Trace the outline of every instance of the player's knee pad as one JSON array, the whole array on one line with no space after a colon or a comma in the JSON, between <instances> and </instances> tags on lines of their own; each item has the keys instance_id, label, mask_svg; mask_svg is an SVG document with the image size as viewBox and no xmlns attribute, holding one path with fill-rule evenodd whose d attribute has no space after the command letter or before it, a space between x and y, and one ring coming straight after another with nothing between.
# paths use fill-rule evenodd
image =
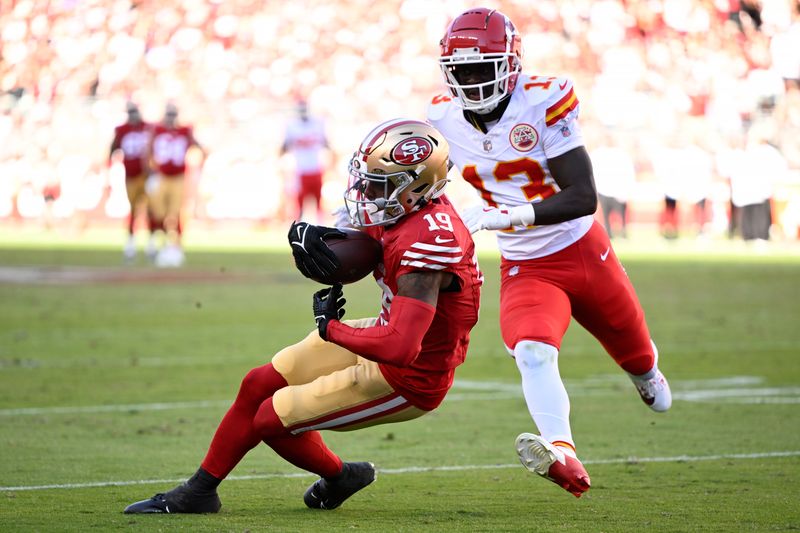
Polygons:
<instances>
[{"instance_id":1,"label":"player's knee pad","mask_svg":"<svg viewBox=\"0 0 800 533\"><path fill-rule=\"evenodd\" d=\"M555 366L557 365L558 349L551 345L536 341L520 341L514 348L514 356L517 365L520 370L536 371Z\"/></svg>"}]
</instances>

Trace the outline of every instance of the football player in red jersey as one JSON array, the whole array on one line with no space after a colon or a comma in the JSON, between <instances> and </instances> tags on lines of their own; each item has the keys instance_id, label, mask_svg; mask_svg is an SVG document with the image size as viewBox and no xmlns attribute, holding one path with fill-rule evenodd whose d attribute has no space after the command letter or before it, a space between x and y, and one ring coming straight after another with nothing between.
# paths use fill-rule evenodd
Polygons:
<instances>
[{"instance_id":1,"label":"football player in red jersey","mask_svg":"<svg viewBox=\"0 0 800 533\"><path fill-rule=\"evenodd\" d=\"M380 317L342 322L344 300L340 284L315 293L313 307L317 329L298 343L277 353L269 364L253 369L243 380L237 398L219 426L200 468L190 480L170 491L127 506L125 513L205 513L218 511L221 504L215 489L248 451L263 441L291 464L321 476L305 492L304 503L314 509L334 509L375 479L375 468L370 462L345 462L325 445L318 430L348 431L374 425L415 419L435 409L442 401L453 382L455 368L465 360L471 330L478 319L481 277L475 258L472 237L443 193L449 167L448 142L428 123L399 119L381 124L368 134L350 162L351 182L345 196L353 225L382 240L383 260L373 273L382 293ZM298 267L306 275L326 275L336 269L336 259L320 237L334 238L338 229L294 223L288 235Z\"/></svg>"},{"instance_id":2,"label":"football player in red jersey","mask_svg":"<svg viewBox=\"0 0 800 533\"><path fill-rule=\"evenodd\" d=\"M473 8L454 18L441 41L440 67L450 92L432 99L427 118L450 143L452 160L463 176L480 194L485 205L463 211L464 220L471 232L494 229L502 256L500 325L503 341L519 368L526 402L540 434L524 433L517 438L516 447L522 463L530 470L553 481L577 497L590 488L589 477L576 455L569 419L570 403L558 370L559 349L572 316L596 338L616 362L629 375L644 402L656 411L665 411L672 405L669 385L657 365L657 356L639 300L601 225L592 220L598 200L589 159L577 120L580 107L571 79L521 73L522 42L512 22L503 14L493 9Z\"/></svg>"},{"instance_id":3,"label":"football player in red jersey","mask_svg":"<svg viewBox=\"0 0 800 533\"><path fill-rule=\"evenodd\" d=\"M124 255L127 260L132 260L136 254L135 235L135 223L137 215L142 212L148 212L148 223L150 234L147 251L151 256L155 250L154 246L153 233L157 228L149 214L148 201L145 189L145 182L149 171L148 158L148 148L151 133L150 126L143 121L138 107L134 102L128 102L126 106L127 116L127 121L115 128L113 140L110 147L109 156L109 164L117 150L122 151L122 162L124 166L127 196L130 206L130 212L127 223L128 237L124 250Z\"/></svg>"},{"instance_id":4,"label":"football player in red jersey","mask_svg":"<svg viewBox=\"0 0 800 533\"><path fill-rule=\"evenodd\" d=\"M160 266L179 266L185 261L181 241L182 232L181 211L183 203L187 151L193 146L198 148L205 158L206 152L194 137L193 127L177 124L178 108L170 102L166 107L163 121L154 126L150 148L150 157L156 174L157 184L151 198L153 216L166 234L166 245L159 252L155 263Z\"/></svg>"}]
</instances>

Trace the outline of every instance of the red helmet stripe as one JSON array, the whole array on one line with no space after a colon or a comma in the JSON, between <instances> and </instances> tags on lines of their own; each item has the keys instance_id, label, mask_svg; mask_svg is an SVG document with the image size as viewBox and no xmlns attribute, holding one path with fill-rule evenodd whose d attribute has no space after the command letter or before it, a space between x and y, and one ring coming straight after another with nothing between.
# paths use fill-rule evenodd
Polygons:
<instances>
[{"instance_id":1,"label":"red helmet stripe","mask_svg":"<svg viewBox=\"0 0 800 533\"><path fill-rule=\"evenodd\" d=\"M401 119L393 119L378 126L371 132L367 136L368 141L362 144L361 150L364 154L368 155L372 150L374 143L381 139L384 134L394 127L405 124L417 123L420 121Z\"/></svg>"}]
</instances>

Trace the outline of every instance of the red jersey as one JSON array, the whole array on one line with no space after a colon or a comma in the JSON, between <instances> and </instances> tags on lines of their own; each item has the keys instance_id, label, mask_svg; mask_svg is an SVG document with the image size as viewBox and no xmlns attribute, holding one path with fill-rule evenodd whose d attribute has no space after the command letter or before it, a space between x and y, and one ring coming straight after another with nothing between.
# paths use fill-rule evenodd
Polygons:
<instances>
[{"instance_id":1,"label":"red jersey","mask_svg":"<svg viewBox=\"0 0 800 533\"><path fill-rule=\"evenodd\" d=\"M123 164L125 168L126 178L128 179L142 175L147 167L146 161L148 144L150 140L151 126L143 122L136 124L126 123L116 127L114 138L112 145L113 149L121 149L123 153Z\"/></svg>"},{"instance_id":2,"label":"red jersey","mask_svg":"<svg viewBox=\"0 0 800 533\"><path fill-rule=\"evenodd\" d=\"M189 147L196 143L190 126L169 127L163 124L157 124L153 131L152 157L158 171L165 176L175 176L184 174L186 169L185 158Z\"/></svg>"},{"instance_id":3,"label":"red jersey","mask_svg":"<svg viewBox=\"0 0 800 533\"><path fill-rule=\"evenodd\" d=\"M378 322L385 324L389 321L392 300L397 292L397 281L400 276L413 272L436 271L451 272L457 279L458 287L440 289L434 320L423 339L420 353L408 367L400 367L379 363L379 367L387 381L411 403L424 410L432 410L441 403L453 382L455 368L464 362L469 342L469 333L478 320L480 293L483 277L479 270L472 237L446 196L434 200L417 212L408 215L392 226L364 228L373 236L380 239L383 246L383 262L373 274L383 292L382 310Z\"/></svg>"}]
</instances>

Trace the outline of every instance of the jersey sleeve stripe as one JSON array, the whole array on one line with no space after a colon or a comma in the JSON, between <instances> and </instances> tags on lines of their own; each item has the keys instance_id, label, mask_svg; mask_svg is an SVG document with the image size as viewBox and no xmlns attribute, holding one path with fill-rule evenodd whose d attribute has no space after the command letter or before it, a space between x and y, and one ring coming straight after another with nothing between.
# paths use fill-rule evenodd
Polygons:
<instances>
[{"instance_id":1,"label":"jersey sleeve stripe","mask_svg":"<svg viewBox=\"0 0 800 533\"><path fill-rule=\"evenodd\" d=\"M410 266L415 267L426 268L434 270L442 270L446 268L446 265L432 264L420 261L401 260L400 264L404 266Z\"/></svg>"},{"instance_id":2,"label":"jersey sleeve stripe","mask_svg":"<svg viewBox=\"0 0 800 533\"><path fill-rule=\"evenodd\" d=\"M564 117L571 111L575 109L579 102L572 88L570 89L566 96L549 108L546 113L546 126L549 127L555 124Z\"/></svg>"},{"instance_id":3,"label":"jersey sleeve stripe","mask_svg":"<svg viewBox=\"0 0 800 533\"><path fill-rule=\"evenodd\" d=\"M463 255L455 257L447 257L435 255L422 254L409 251L406 251L403 256L414 259L422 259L440 262L445 263L458 263L463 259Z\"/></svg>"},{"instance_id":4,"label":"jersey sleeve stripe","mask_svg":"<svg viewBox=\"0 0 800 533\"><path fill-rule=\"evenodd\" d=\"M419 242L416 242L409 247L412 248L416 248L422 250L437 252L448 253L461 253L462 249L458 246L452 247L441 246Z\"/></svg>"},{"instance_id":5,"label":"jersey sleeve stripe","mask_svg":"<svg viewBox=\"0 0 800 533\"><path fill-rule=\"evenodd\" d=\"M546 115L548 117L562 107L575 96L573 88L570 88L556 103L548 107L546 111Z\"/></svg>"}]
</instances>

